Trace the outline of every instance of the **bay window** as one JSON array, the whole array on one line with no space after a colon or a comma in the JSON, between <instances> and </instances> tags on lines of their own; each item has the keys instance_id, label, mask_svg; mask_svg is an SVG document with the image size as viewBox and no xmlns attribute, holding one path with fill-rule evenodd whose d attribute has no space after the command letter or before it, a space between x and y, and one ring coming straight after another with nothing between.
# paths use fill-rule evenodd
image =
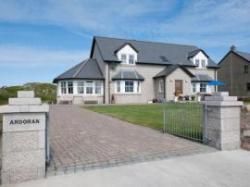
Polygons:
<instances>
[{"instance_id":1,"label":"bay window","mask_svg":"<svg viewBox=\"0 0 250 187\"><path fill-rule=\"evenodd\" d=\"M61 94L66 94L67 92L66 82L67 83L66 81L62 81L61 84Z\"/></svg>"},{"instance_id":2,"label":"bay window","mask_svg":"<svg viewBox=\"0 0 250 187\"><path fill-rule=\"evenodd\" d=\"M95 93L97 94L101 94L102 92L102 82L98 81L96 82L95 83Z\"/></svg>"},{"instance_id":3,"label":"bay window","mask_svg":"<svg viewBox=\"0 0 250 187\"><path fill-rule=\"evenodd\" d=\"M93 94L93 81L86 81L86 94Z\"/></svg>"},{"instance_id":4,"label":"bay window","mask_svg":"<svg viewBox=\"0 0 250 187\"><path fill-rule=\"evenodd\" d=\"M128 80L126 81L125 82L125 92L134 92L134 81Z\"/></svg>"},{"instance_id":5,"label":"bay window","mask_svg":"<svg viewBox=\"0 0 250 187\"><path fill-rule=\"evenodd\" d=\"M139 93L141 92L141 88L140 85L141 85L140 81L132 80L122 80L120 81L116 81L116 82L115 86L116 84L115 92L118 93Z\"/></svg>"},{"instance_id":6,"label":"bay window","mask_svg":"<svg viewBox=\"0 0 250 187\"><path fill-rule=\"evenodd\" d=\"M67 82L68 84L67 86L68 90L68 94L73 94L73 81L69 81Z\"/></svg>"},{"instance_id":7,"label":"bay window","mask_svg":"<svg viewBox=\"0 0 250 187\"><path fill-rule=\"evenodd\" d=\"M62 96L64 94L73 94L90 95L102 95L103 93L103 82L101 81L96 81L90 80L92 81L80 80L76 80L72 81L61 81L60 86ZM74 90L75 88L75 92Z\"/></svg>"},{"instance_id":8,"label":"bay window","mask_svg":"<svg viewBox=\"0 0 250 187\"><path fill-rule=\"evenodd\" d=\"M121 81L117 81L116 84L116 92L119 93L121 92Z\"/></svg>"},{"instance_id":9,"label":"bay window","mask_svg":"<svg viewBox=\"0 0 250 187\"><path fill-rule=\"evenodd\" d=\"M78 94L84 94L84 81L79 81L78 80L77 85Z\"/></svg>"}]
</instances>

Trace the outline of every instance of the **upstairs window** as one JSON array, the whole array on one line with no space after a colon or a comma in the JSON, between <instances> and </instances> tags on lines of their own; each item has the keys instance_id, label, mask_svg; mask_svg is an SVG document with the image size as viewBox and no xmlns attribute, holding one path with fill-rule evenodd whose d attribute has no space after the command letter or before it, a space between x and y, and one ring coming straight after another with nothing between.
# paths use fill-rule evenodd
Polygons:
<instances>
[{"instance_id":1,"label":"upstairs window","mask_svg":"<svg viewBox=\"0 0 250 187\"><path fill-rule=\"evenodd\" d=\"M248 74L249 70L249 66L248 65L244 65L244 73L247 74Z\"/></svg>"},{"instance_id":2,"label":"upstairs window","mask_svg":"<svg viewBox=\"0 0 250 187\"><path fill-rule=\"evenodd\" d=\"M129 55L129 64L134 64L135 60L134 59L134 55Z\"/></svg>"},{"instance_id":3,"label":"upstairs window","mask_svg":"<svg viewBox=\"0 0 250 187\"><path fill-rule=\"evenodd\" d=\"M199 67L199 63L200 63L199 59L197 59L195 60L195 64L198 68Z\"/></svg>"},{"instance_id":4,"label":"upstairs window","mask_svg":"<svg viewBox=\"0 0 250 187\"><path fill-rule=\"evenodd\" d=\"M206 66L206 62L203 58L201 61L201 68L205 68Z\"/></svg>"},{"instance_id":5,"label":"upstairs window","mask_svg":"<svg viewBox=\"0 0 250 187\"><path fill-rule=\"evenodd\" d=\"M126 54L121 54L121 59L122 63L127 63L127 61Z\"/></svg>"}]
</instances>

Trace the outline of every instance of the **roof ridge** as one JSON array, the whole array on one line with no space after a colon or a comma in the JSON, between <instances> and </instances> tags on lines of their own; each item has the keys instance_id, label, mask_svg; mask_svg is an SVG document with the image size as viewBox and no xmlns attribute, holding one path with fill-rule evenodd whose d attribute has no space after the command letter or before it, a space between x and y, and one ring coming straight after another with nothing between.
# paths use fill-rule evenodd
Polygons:
<instances>
[{"instance_id":1,"label":"roof ridge","mask_svg":"<svg viewBox=\"0 0 250 187\"><path fill-rule=\"evenodd\" d=\"M82 62L83 64L79 67L78 71L76 71L73 75L74 78L78 75L84 66L88 63L89 59L87 59ZM84 64L84 62L85 62L85 63Z\"/></svg>"},{"instance_id":2,"label":"roof ridge","mask_svg":"<svg viewBox=\"0 0 250 187\"><path fill-rule=\"evenodd\" d=\"M96 38L102 38L109 39L122 40L133 41L137 42L152 43L166 45L171 45L184 46L191 47L195 47L199 49L200 48L195 45L182 44L176 43L169 43L157 41L141 40L132 39L118 38L113 37L101 36L93 36Z\"/></svg>"}]
</instances>

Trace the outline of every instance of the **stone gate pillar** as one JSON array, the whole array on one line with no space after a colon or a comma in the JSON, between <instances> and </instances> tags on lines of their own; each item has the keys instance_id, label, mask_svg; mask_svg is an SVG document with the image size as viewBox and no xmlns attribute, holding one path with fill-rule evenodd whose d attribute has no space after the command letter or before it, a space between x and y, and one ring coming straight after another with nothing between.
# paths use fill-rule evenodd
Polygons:
<instances>
[{"instance_id":1,"label":"stone gate pillar","mask_svg":"<svg viewBox=\"0 0 250 187\"><path fill-rule=\"evenodd\" d=\"M240 117L241 107L244 103L237 101L237 97L228 96L228 92L218 92L209 97L205 97L205 122L204 126L203 139L211 146L221 150L231 150L240 148Z\"/></svg>"},{"instance_id":2,"label":"stone gate pillar","mask_svg":"<svg viewBox=\"0 0 250 187\"><path fill-rule=\"evenodd\" d=\"M0 113L3 113L3 122L2 145L2 165L1 178L2 184L14 183L32 179L40 178L45 176L46 148L46 115L49 110L49 106L46 104L42 104L40 98L34 98L34 91L18 91L18 98L9 98L9 104L4 106L0 106Z\"/></svg>"}]
</instances>

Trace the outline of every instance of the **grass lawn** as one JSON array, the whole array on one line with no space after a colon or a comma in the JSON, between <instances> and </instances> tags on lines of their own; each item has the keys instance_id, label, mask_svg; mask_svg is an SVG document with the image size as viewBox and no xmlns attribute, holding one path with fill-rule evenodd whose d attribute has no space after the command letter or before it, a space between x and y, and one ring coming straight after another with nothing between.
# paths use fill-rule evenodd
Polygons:
<instances>
[{"instance_id":1,"label":"grass lawn","mask_svg":"<svg viewBox=\"0 0 250 187\"><path fill-rule=\"evenodd\" d=\"M202 135L202 130L201 126L202 122L202 109L201 105L194 103L170 103L166 104L156 104L134 105L119 105L91 106L85 107L93 111L115 117L125 121L159 130L164 129L164 109L166 112L167 131L173 134L186 137L188 138L192 137L194 139L200 139Z\"/></svg>"}]
</instances>

